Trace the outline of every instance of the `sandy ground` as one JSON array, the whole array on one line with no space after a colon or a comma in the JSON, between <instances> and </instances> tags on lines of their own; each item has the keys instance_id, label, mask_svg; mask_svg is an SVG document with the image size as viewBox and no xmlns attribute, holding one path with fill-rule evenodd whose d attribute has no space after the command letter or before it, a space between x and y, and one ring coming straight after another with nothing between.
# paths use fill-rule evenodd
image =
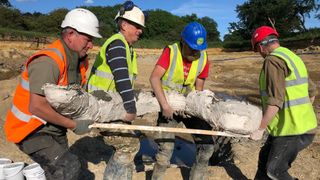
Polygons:
<instances>
[{"instance_id":1,"label":"sandy ground","mask_svg":"<svg viewBox=\"0 0 320 180\"><path fill-rule=\"evenodd\" d=\"M205 88L211 90L216 93L223 93L243 99L244 98L253 103L259 104L258 91L258 77L259 71L262 65L262 58L257 55L250 52L224 52L219 49L208 49L210 64L210 75L205 84ZM12 96L16 85L19 79L18 75L23 63L28 56L37 49L33 44L24 43L0 42L0 134L0 158L5 157L17 162L20 161L31 164L32 160L21 152L16 146L5 139L3 132L3 126L6 113L11 104ZM256 170L258 153L263 141L253 141L244 139L232 139L230 144L233 154L228 161L213 157L208 170L210 174L210 179L214 180L229 179L253 179ZM68 133L71 151L77 154L83 159L84 163L88 167L86 179L102 179L102 175L107 162L112 154L112 148L102 143L99 137L93 135L77 136L72 133ZM311 180L320 180L320 138L319 129L317 135L313 143L299 154L290 171L292 175L300 179ZM175 154L172 160L173 166L167 170L165 179L188 179L189 169L187 166L194 160L194 145L182 140L177 140L175 150ZM138 49L138 64L139 72L136 87L142 89L150 89L150 85L148 79L153 68L162 50L156 49L152 50ZM151 178L152 159L156 150L153 143L146 139L142 140L143 147L136 159L136 165L137 172L134 173L133 179L138 180ZM319 91L320 77L319 73L320 61L320 54L306 54L301 56L305 62L309 70L311 78L316 82ZM136 124L153 124L156 115L150 115L136 120ZM317 96L314 105L317 114L319 123L320 111L320 96ZM99 47L95 47L90 53L91 65ZM188 136L181 135L180 137L188 140ZM142 160L144 164L138 163Z\"/></svg>"}]
</instances>

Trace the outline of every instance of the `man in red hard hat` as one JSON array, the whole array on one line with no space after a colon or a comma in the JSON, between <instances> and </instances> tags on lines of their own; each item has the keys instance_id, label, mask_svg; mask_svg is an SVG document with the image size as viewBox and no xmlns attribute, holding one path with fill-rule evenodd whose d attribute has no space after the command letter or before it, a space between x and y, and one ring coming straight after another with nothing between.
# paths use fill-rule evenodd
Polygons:
<instances>
[{"instance_id":1,"label":"man in red hard hat","mask_svg":"<svg viewBox=\"0 0 320 180\"><path fill-rule=\"evenodd\" d=\"M280 46L278 39L279 35L273 28L266 26L261 26L253 33L251 41L253 50L260 53L265 60L260 75L259 83L263 114L260 127L250 135L251 139L256 140L262 139L263 134L266 128L269 135L264 145L261 149L259 154L258 169L254 179L273 179L290 180L294 179L288 172L288 170L300 151L310 145L314 138L317 125L317 119L312 104L317 93L316 88L314 84L309 77L306 67L302 60L292 51L284 47Z\"/></svg>"}]
</instances>

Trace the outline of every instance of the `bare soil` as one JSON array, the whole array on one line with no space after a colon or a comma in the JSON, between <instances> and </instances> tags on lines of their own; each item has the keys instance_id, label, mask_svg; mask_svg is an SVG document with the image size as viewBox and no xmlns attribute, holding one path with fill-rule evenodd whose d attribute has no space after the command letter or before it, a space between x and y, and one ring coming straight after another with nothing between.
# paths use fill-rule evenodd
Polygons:
<instances>
[{"instance_id":1,"label":"bare soil","mask_svg":"<svg viewBox=\"0 0 320 180\"><path fill-rule=\"evenodd\" d=\"M263 60L259 55L251 52L224 52L220 49L209 49L208 52L210 63L210 76L206 81L205 88L211 90L216 93L223 93L241 99L245 99L255 104L259 105L258 84L258 79L259 73ZM18 149L13 143L6 141L3 131L3 126L7 111L10 106L15 87L20 78L19 75L25 61L31 54L38 49L31 44L15 42L0 42L0 152L0 158L9 158L14 161L22 161L30 164L32 160ZM211 180L232 179L253 179L257 166L257 160L259 151L263 141L253 141L246 139L232 139L230 146L234 155L228 158L222 159L212 158L211 164L208 169ZM88 168L85 179L102 179L103 172L107 162L112 153L112 148L102 143L99 138L92 135L81 136L77 136L72 133L68 133L71 151L77 154L83 159L84 163ZM311 180L320 180L320 130L318 127L316 137L313 143L307 148L300 153L290 169L290 173L294 176L300 179ZM137 49L139 74L136 87L142 89L151 89L149 81L149 77L154 66L162 50L160 49ZM320 77L320 55L318 49L313 49L319 54L302 54L301 56L305 63L309 71L310 76L317 85L319 91ZM189 168L180 164L173 166L167 170L165 179L188 179ZM148 164L148 156L143 156L144 165L137 163L137 172L134 173L133 179L137 180L150 178L152 165ZM136 120L135 124L153 124L157 115L153 114ZM318 95L315 100L314 107L318 117L318 125L320 122L320 96ZM95 47L89 54L91 66L98 51L99 47ZM187 146L177 143L175 151L180 152L187 150ZM185 162L192 157L189 155L180 157L180 162ZM188 140L188 136L180 135L181 138ZM305 53L305 50L299 50L298 53Z\"/></svg>"}]
</instances>

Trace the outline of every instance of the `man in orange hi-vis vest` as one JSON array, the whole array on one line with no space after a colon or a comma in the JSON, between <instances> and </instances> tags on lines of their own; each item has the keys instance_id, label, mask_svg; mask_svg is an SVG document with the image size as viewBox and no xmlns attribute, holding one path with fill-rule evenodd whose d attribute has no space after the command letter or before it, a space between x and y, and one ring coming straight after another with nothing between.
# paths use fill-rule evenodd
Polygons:
<instances>
[{"instance_id":1,"label":"man in orange hi-vis vest","mask_svg":"<svg viewBox=\"0 0 320 180\"><path fill-rule=\"evenodd\" d=\"M68 129L79 135L89 132L88 126L94 122L90 120L76 121L63 116L55 111L48 103L41 88L46 83L61 85L77 84L84 85L86 82L85 74L88 67L87 51L93 47L93 37L101 38L99 31L99 22L96 16L91 12L85 9L79 8L71 10L67 13L61 25L61 38L55 41L47 48L33 54L27 61L24 69L21 75L21 80L16 89L13 99L12 106L7 115L4 127L6 136L9 141L16 143L20 150L28 155L44 169L47 179L78 179L80 173L81 165L77 156L71 153L68 149L68 143L66 133Z\"/></svg>"}]
</instances>

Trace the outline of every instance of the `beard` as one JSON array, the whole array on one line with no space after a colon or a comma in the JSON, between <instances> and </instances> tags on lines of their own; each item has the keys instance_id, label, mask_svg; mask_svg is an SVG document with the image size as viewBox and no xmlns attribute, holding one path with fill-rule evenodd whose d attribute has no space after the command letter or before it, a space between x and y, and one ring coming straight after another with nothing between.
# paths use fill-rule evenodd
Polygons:
<instances>
[{"instance_id":1,"label":"beard","mask_svg":"<svg viewBox=\"0 0 320 180\"><path fill-rule=\"evenodd\" d=\"M182 56L189 61L194 61L200 58L200 51L196 53L192 54L187 54L186 52L182 51Z\"/></svg>"}]
</instances>

